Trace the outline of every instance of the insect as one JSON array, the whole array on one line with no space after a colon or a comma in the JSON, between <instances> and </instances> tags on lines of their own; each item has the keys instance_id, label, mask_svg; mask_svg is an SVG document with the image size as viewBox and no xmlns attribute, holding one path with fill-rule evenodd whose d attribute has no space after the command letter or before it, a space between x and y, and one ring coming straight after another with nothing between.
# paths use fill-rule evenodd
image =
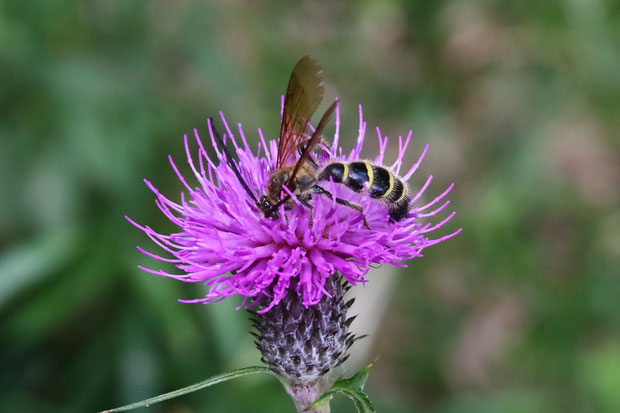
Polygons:
<instances>
[{"instance_id":1,"label":"insect","mask_svg":"<svg viewBox=\"0 0 620 413\"><path fill-rule=\"evenodd\" d=\"M396 222L408 214L410 197L405 184L387 169L366 161L348 162L333 162L320 166L312 159L312 154L319 144L323 142L322 133L331 118L338 102L333 102L323 115L309 139L305 135L308 123L324 96L321 67L310 56L304 56L298 62L292 72L285 96L278 148L276 167L269 177L265 193L258 199L243 180L222 139L214 128L214 135L219 145L223 148L227 162L264 216L270 218L277 218L280 206L290 210L294 205L294 201L288 193L283 193L284 186L294 195L300 203L311 209L310 201L313 195L322 195L361 212L362 206L339 198L334 198L332 194L319 185L320 181L340 183L360 194L367 190L370 197L383 201L388 205L390 217ZM294 163L295 153L299 153L299 159Z\"/></svg>"}]
</instances>

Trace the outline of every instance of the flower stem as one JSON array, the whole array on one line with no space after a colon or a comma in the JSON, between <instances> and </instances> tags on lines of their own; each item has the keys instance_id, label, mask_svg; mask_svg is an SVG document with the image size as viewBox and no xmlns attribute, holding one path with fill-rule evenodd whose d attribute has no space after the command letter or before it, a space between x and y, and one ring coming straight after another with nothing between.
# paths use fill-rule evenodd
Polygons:
<instances>
[{"instance_id":1,"label":"flower stem","mask_svg":"<svg viewBox=\"0 0 620 413\"><path fill-rule=\"evenodd\" d=\"M315 406L311 409L306 411L321 394L319 379L314 381L292 383L284 387L293 400L297 409L298 413L330 413L330 409L328 404L324 404L320 406Z\"/></svg>"}]
</instances>

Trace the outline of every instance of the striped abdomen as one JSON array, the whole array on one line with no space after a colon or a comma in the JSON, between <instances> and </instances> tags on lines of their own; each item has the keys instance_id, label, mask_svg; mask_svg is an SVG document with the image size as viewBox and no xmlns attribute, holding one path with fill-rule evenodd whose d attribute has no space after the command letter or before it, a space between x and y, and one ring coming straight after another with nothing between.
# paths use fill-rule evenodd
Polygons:
<instances>
[{"instance_id":1,"label":"striped abdomen","mask_svg":"<svg viewBox=\"0 0 620 413\"><path fill-rule=\"evenodd\" d=\"M334 182L342 183L351 189L357 192L363 192L366 187L371 198L384 200L388 204L390 215L397 222L409 213L409 204L410 198L405 185L400 179L386 169L361 160L360 162L344 163L337 162L327 165L321 172L318 177L319 181L329 181L330 177Z\"/></svg>"}]
</instances>

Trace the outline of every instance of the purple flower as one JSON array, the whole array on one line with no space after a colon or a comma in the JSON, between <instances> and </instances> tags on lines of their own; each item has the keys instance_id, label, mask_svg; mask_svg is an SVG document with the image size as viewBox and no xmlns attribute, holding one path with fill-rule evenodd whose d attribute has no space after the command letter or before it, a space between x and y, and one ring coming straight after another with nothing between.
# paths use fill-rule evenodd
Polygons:
<instances>
[{"instance_id":1,"label":"purple flower","mask_svg":"<svg viewBox=\"0 0 620 413\"><path fill-rule=\"evenodd\" d=\"M340 183L326 182L324 187L335 196L362 206L362 212L338 203L324 195L314 195L311 201L312 209L297 202L293 208L285 211L282 206L278 219L264 218L218 149L209 123L212 144L217 154L217 160L210 158L196 131L195 136L199 148L197 161L191 156L187 136L185 140L187 159L198 184L191 186L180 173L170 157L172 167L187 190L178 203L166 198L148 180L144 181L156 196L156 203L165 216L179 227L179 231L168 235L159 233L148 226L142 226L127 218L134 225L144 231L151 240L172 257L165 258L138 247L141 252L158 260L175 263L181 274L139 267L147 272L188 282L202 282L211 288L204 298L179 301L190 303L212 303L237 294L245 297L241 306L248 307L264 299L271 303L259 311L266 312L281 301L286 294L298 294L306 307L318 304L323 296L331 296L325 287L326 279L340 275L351 284L366 283L365 276L372 265L389 264L406 267L402 262L420 256L423 249L457 235L461 230L433 239L428 235L453 218L454 212L438 223L422 222L426 218L433 217L450 203L445 198L452 186L428 203L418 206L421 197L432 180L431 175L419 189L411 192L411 207L409 215L397 222L391 221L386 203L355 192ZM222 115L227 135L232 141L238 157L237 166L244 180L257 197L263 194L277 159L277 144L275 140L266 141L260 129L258 150L253 150L248 144L240 124L236 139ZM349 162L359 160L366 132L361 105L359 133L354 149L347 155L339 145L339 109L336 110L336 129L331 147L326 149L319 161L322 165L337 161ZM398 157L393 164L386 167L407 183L417 169L428 148L427 144L416 163L399 175L412 132L403 140L400 136ZM388 141L377 129L380 151L372 163L382 166ZM296 289L289 291L289 285L295 280Z\"/></svg>"}]
</instances>

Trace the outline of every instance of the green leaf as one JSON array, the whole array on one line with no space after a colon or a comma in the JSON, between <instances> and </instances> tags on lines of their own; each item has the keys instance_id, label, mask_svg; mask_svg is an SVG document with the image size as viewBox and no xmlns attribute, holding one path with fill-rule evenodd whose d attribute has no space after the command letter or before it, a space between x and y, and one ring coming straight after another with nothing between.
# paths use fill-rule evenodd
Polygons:
<instances>
[{"instance_id":1,"label":"green leaf","mask_svg":"<svg viewBox=\"0 0 620 413\"><path fill-rule=\"evenodd\" d=\"M342 394L350 398L354 403L356 408L359 413L372 413L376 412L375 408L363 390L365 384L369 375L369 371L373 364L371 363L348 379L340 379L335 382L331 389L318 398L307 410L314 408L322 409L328 406L331 399L338 393Z\"/></svg>"},{"instance_id":2,"label":"green leaf","mask_svg":"<svg viewBox=\"0 0 620 413\"><path fill-rule=\"evenodd\" d=\"M247 375L259 373L264 373L274 375L268 368L261 366L254 366L235 370L211 377L205 380L181 389L173 391L148 399L120 407L100 412L101 413L111 413L130 410L142 407L146 407L159 402L170 399L199 390L220 383Z\"/></svg>"},{"instance_id":3,"label":"green leaf","mask_svg":"<svg viewBox=\"0 0 620 413\"><path fill-rule=\"evenodd\" d=\"M339 379L334 383L333 387L340 386L346 387L362 391L368 378L370 370L374 363L371 363L359 371L348 379Z\"/></svg>"}]
</instances>

